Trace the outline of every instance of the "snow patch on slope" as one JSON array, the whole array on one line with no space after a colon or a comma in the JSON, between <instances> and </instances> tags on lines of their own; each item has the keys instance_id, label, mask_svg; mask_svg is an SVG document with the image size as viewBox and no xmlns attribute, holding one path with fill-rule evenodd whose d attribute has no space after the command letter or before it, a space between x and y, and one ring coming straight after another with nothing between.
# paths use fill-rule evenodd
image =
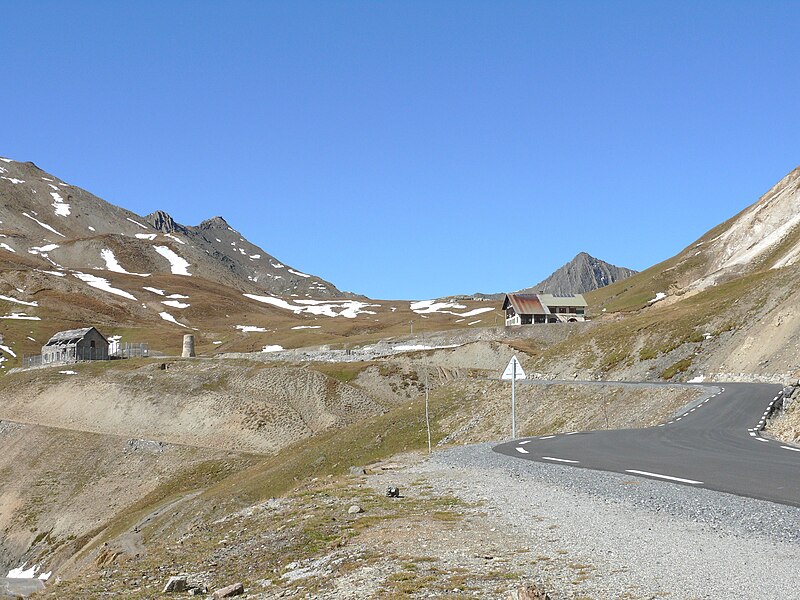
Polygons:
<instances>
[{"instance_id":1,"label":"snow patch on slope","mask_svg":"<svg viewBox=\"0 0 800 600\"><path fill-rule=\"evenodd\" d=\"M191 274L188 270L190 263L184 259L167 246L154 246L155 251L168 260L170 264L172 274L190 276Z\"/></svg>"},{"instance_id":2,"label":"snow patch on slope","mask_svg":"<svg viewBox=\"0 0 800 600\"><path fill-rule=\"evenodd\" d=\"M188 328L188 326L180 323L169 313L165 311L159 313L160 317L164 320L175 324L185 328Z\"/></svg>"},{"instance_id":3,"label":"snow patch on slope","mask_svg":"<svg viewBox=\"0 0 800 600\"><path fill-rule=\"evenodd\" d=\"M73 275L90 286L100 290L136 301L137 299L131 294L125 291L111 286L108 280L94 275L77 272L72 274Z\"/></svg>"},{"instance_id":4,"label":"snow patch on slope","mask_svg":"<svg viewBox=\"0 0 800 600\"><path fill-rule=\"evenodd\" d=\"M294 312L296 314L304 313L325 316L333 318L340 317L352 319L361 314L377 314L373 311L364 310L370 307L380 307L380 304L371 304L354 300L336 301L298 300L293 304L280 298L269 296L261 296L253 294L242 294L246 297L256 301Z\"/></svg>"},{"instance_id":5,"label":"snow patch on slope","mask_svg":"<svg viewBox=\"0 0 800 600\"><path fill-rule=\"evenodd\" d=\"M108 249L103 249L101 252L101 256L106 264L106 270L119 273L144 277L149 277L151 274L134 273L126 271L118 262L112 250Z\"/></svg>"},{"instance_id":6,"label":"snow patch on slope","mask_svg":"<svg viewBox=\"0 0 800 600\"><path fill-rule=\"evenodd\" d=\"M475 309L462 313L446 309L466 309L467 306L451 302L438 302L435 300L425 300L410 303L410 309L417 314L423 315L435 313L441 313L453 315L462 318L470 317L495 310L491 307L488 307Z\"/></svg>"},{"instance_id":7,"label":"snow patch on slope","mask_svg":"<svg viewBox=\"0 0 800 600\"><path fill-rule=\"evenodd\" d=\"M54 201L51 206L53 206L55 214L59 216L65 217L70 215L70 204L66 203L63 199L58 192L51 192L51 197L52 195Z\"/></svg>"},{"instance_id":8,"label":"snow patch on slope","mask_svg":"<svg viewBox=\"0 0 800 600\"><path fill-rule=\"evenodd\" d=\"M30 302L21 300L11 297L3 295L0 295L0 299L5 301L24 305L28 306L37 307L39 302L34 301Z\"/></svg>"},{"instance_id":9,"label":"snow patch on slope","mask_svg":"<svg viewBox=\"0 0 800 600\"><path fill-rule=\"evenodd\" d=\"M34 217L25 212L21 213L26 217L34 221L38 224L44 228L61 237L66 237L65 235L59 232L47 224L40 221Z\"/></svg>"},{"instance_id":10,"label":"snow patch on slope","mask_svg":"<svg viewBox=\"0 0 800 600\"><path fill-rule=\"evenodd\" d=\"M183 303L177 300L167 300L160 302L163 304L172 307L181 309L186 308L190 306L191 305L187 303Z\"/></svg>"}]
</instances>

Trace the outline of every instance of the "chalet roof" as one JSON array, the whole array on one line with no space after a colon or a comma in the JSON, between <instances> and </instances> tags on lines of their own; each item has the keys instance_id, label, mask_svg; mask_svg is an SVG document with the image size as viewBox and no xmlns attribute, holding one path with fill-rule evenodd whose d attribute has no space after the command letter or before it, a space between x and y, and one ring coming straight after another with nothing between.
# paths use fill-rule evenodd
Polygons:
<instances>
[{"instance_id":1,"label":"chalet roof","mask_svg":"<svg viewBox=\"0 0 800 600\"><path fill-rule=\"evenodd\" d=\"M549 312L546 307L542 305L538 295L534 294L507 294L503 304L503 311L510 305L513 307L516 314L548 314Z\"/></svg>"},{"instance_id":2,"label":"chalet roof","mask_svg":"<svg viewBox=\"0 0 800 600\"><path fill-rule=\"evenodd\" d=\"M588 305L582 294L570 295L561 295L539 294L539 297L542 303L549 307L587 307Z\"/></svg>"},{"instance_id":3,"label":"chalet roof","mask_svg":"<svg viewBox=\"0 0 800 600\"><path fill-rule=\"evenodd\" d=\"M514 293L510 294L506 294L503 305L504 311L509 305L513 307L516 314L551 314L550 307L588 307L587 303L582 295L565 295L561 296L548 294L525 294Z\"/></svg>"},{"instance_id":4,"label":"chalet roof","mask_svg":"<svg viewBox=\"0 0 800 600\"><path fill-rule=\"evenodd\" d=\"M63 345L76 342L83 338L92 330L98 331L93 327L84 328L64 331L54 334L45 345L48 346L59 345ZM105 340L104 336L98 332L98 334Z\"/></svg>"}]
</instances>

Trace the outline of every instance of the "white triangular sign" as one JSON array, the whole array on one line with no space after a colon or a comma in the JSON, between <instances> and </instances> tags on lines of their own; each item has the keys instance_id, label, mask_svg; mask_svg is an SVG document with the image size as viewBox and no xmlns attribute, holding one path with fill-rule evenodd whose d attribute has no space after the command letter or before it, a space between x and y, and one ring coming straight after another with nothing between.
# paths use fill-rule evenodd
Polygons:
<instances>
[{"instance_id":1,"label":"white triangular sign","mask_svg":"<svg viewBox=\"0 0 800 600\"><path fill-rule=\"evenodd\" d=\"M516 379L525 379L526 377L523 369L516 356L513 356L501 376L501 380L511 380L514 378L514 374L516 375ZM514 366L516 363L516 369Z\"/></svg>"}]
</instances>

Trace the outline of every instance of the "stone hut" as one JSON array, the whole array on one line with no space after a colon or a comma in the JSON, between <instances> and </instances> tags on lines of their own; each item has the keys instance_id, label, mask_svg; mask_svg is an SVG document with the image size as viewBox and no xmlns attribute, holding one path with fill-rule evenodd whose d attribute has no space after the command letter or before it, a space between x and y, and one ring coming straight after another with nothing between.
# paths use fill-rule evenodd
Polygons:
<instances>
[{"instance_id":1,"label":"stone hut","mask_svg":"<svg viewBox=\"0 0 800 600\"><path fill-rule=\"evenodd\" d=\"M42 347L42 364L65 363L73 363L81 361L98 360L109 360L109 341L94 327L84 328L59 332L52 336L48 342Z\"/></svg>"}]
</instances>

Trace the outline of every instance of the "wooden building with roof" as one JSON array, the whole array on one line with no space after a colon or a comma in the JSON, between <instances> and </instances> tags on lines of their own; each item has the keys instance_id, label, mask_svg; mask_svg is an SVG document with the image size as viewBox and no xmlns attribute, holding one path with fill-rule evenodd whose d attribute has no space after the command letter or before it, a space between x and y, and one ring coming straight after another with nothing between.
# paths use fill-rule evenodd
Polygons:
<instances>
[{"instance_id":1,"label":"wooden building with roof","mask_svg":"<svg viewBox=\"0 0 800 600\"><path fill-rule=\"evenodd\" d=\"M587 304L582 294L570 295L530 294L513 293L506 295L502 307L505 314L505 326L585 321Z\"/></svg>"},{"instance_id":2,"label":"wooden building with roof","mask_svg":"<svg viewBox=\"0 0 800 600\"><path fill-rule=\"evenodd\" d=\"M84 328L59 332L52 336L42 348L41 355L41 364L73 363L81 361L98 360L109 360L109 342L95 327Z\"/></svg>"}]
</instances>

